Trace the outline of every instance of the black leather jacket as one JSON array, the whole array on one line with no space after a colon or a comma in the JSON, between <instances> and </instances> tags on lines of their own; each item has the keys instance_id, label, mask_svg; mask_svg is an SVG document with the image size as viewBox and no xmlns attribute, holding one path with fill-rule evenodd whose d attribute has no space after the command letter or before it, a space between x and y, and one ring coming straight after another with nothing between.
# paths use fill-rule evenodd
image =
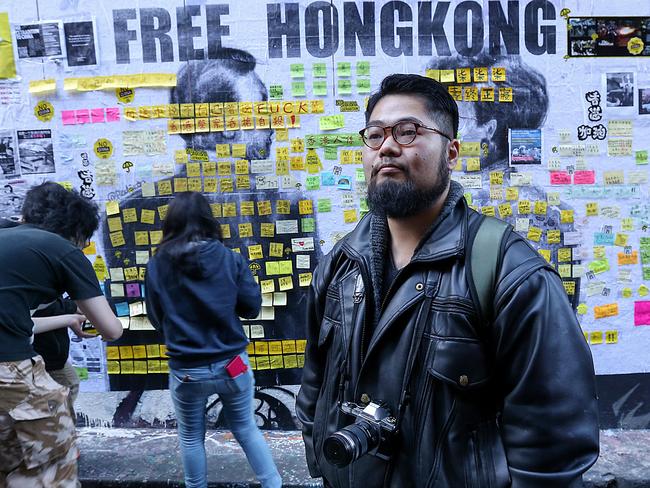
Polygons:
<instances>
[{"instance_id":1,"label":"black leather jacket","mask_svg":"<svg viewBox=\"0 0 650 488\"><path fill-rule=\"evenodd\" d=\"M465 259L468 225L480 217L461 200L443 217L390 288L372 333L374 302L370 272L370 214L320 262L311 286L307 328L307 347L302 384L296 406L303 428L308 464L312 477L323 476L333 487L478 487L482 488L523 487L582 487L581 476L597 459L599 449L596 393L591 355L557 273L514 231L506 237L494 298L494 319L480 327L466 279ZM338 409L338 401L362 402L362 397L386 402L396 416L403 390L407 390L398 433L390 442L393 451L390 463L368 454L342 470L325 461L322 450L323 441L330 434L354 421ZM411 349L417 349L409 387L405 386L405 363ZM417 348L412 345L418 321L425 327Z\"/></svg>"}]
</instances>

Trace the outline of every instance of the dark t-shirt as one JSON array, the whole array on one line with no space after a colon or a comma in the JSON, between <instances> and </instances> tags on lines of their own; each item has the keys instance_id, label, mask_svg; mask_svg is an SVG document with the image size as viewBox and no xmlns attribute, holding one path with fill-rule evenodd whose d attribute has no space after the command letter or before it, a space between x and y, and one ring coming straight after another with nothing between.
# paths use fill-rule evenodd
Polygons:
<instances>
[{"instance_id":1,"label":"dark t-shirt","mask_svg":"<svg viewBox=\"0 0 650 488\"><path fill-rule=\"evenodd\" d=\"M31 342L33 327L31 314L38 309L50 303L66 291L74 301L103 295L91 264L81 251L70 242L58 235L27 225L22 225L14 228L0 229L0 362L24 360L35 355Z\"/></svg>"}]
</instances>

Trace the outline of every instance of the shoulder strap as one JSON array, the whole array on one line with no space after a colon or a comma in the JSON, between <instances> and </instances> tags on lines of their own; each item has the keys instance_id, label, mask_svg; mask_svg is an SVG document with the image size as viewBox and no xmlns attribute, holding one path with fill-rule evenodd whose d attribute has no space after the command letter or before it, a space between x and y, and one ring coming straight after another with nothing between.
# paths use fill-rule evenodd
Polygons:
<instances>
[{"instance_id":1,"label":"shoulder strap","mask_svg":"<svg viewBox=\"0 0 650 488\"><path fill-rule=\"evenodd\" d=\"M473 236L471 227L468 242L468 259L469 265L466 270L470 292L478 310L480 323L485 324L491 320L493 312L492 308L497 275L503 246L504 237L511 226L507 223L495 218L483 216L477 225L472 226L475 231Z\"/></svg>"}]
</instances>

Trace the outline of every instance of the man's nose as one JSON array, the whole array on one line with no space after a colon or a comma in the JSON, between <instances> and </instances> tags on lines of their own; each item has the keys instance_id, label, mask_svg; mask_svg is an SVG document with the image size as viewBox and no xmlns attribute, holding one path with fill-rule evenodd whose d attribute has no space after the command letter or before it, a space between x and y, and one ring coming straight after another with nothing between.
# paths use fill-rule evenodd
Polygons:
<instances>
[{"instance_id":1,"label":"man's nose","mask_svg":"<svg viewBox=\"0 0 650 488\"><path fill-rule=\"evenodd\" d=\"M392 130L388 130L385 135L385 139L379 149L379 156L385 155L389 155L395 154L401 152L401 146L394 139Z\"/></svg>"}]
</instances>

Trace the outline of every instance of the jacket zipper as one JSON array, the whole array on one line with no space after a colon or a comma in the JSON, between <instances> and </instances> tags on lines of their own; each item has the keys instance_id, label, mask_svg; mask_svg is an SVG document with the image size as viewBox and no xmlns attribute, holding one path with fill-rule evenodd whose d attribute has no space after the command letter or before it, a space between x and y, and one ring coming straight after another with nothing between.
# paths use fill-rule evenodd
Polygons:
<instances>
[{"instance_id":1,"label":"jacket zipper","mask_svg":"<svg viewBox=\"0 0 650 488\"><path fill-rule=\"evenodd\" d=\"M453 421L455 419L456 411L456 400L454 400L452 404L451 411L448 418L444 425L442 430L439 435L437 439L436 446L436 450L434 458L434 461L431 473L426 485L428 487L433 487L432 483L436 480L439 467L440 460L442 448L441 444L443 439L445 439Z\"/></svg>"}]
</instances>

